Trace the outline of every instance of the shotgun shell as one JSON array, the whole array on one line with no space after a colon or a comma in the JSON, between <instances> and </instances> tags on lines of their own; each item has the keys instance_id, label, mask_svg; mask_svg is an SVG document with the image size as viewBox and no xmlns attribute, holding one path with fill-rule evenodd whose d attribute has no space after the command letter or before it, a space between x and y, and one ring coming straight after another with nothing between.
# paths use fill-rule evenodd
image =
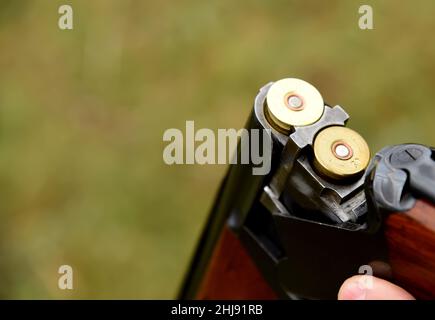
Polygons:
<instances>
[{"instance_id":1,"label":"shotgun shell","mask_svg":"<svg viewBox=\"0 0 435 320\"><path fill-rule=\"evenodd\" d=\"M335 179L344 179L362 173L366 168L369 162L370 156L369 147L363 138L355 131L345 127L339 126L331 126L320 131L317 135L314 141L314 165L318 172L328 177Z\"/></svg>"},{"instance_id":2,"label":"shotgun shell","mask_svg":"<svg viewBox=\"0 0 435 320\"><path fill-rule=\"evenodd\" d=\"M291 78L276 81L270 88L267 94L266 101L266 113L268 120L274 128L282 132L286 133L290 132L293 126L302 126L309 125L319 120L323 113L324 109L324 104L322 96L316 88L307 82L299 79Z\"/></svg>"}]
</instances>

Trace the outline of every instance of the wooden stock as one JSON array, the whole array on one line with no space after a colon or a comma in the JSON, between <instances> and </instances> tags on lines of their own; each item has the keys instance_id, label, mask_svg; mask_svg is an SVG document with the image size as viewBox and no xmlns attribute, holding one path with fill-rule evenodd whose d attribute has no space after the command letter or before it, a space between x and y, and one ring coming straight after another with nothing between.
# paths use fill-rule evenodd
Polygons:
<instances>
[{"instance_id":1,"label":"wooden stock","mask_svg":"<svg viewBox=\"0 0 435 320\"><path fill-rule=\"evenodd\" d=\"M389 253L389 259L394 281L419 299L435 299L435 206L424 201L418 201L413 209L404 213L392 213L386 218L384 227ZM224 228L213 254L207 271L200 287L197 299L276 299L277 295L268 285L254 263L249 256L236 236L228 229Z\"/></svg>"},{"instance_id":2,"label":"wooden stock","mask_svg":"<svg viewBox=\"0 0 435 320\"><path fill-rule=\"evenodd\" d=\"M385 234L388 246L389 254L389 259L393 274L394 282L406 289L417 298L422 299L435 299L435 206L424 201L418 201L413 209L404 213L395 213L388 216L385 222Z\"/></svg>"}]
</instances>

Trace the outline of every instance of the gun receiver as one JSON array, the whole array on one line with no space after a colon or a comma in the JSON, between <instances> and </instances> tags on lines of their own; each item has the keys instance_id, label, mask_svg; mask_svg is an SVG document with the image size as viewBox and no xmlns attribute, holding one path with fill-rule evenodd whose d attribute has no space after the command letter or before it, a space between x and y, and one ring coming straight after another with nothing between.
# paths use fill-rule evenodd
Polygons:
<instances>
[{"instance_id":1,"label":"gun receiver","mask_svg":"<svg viewBox=\"0 0 435 320\"><path fill-rule=\"evenodd\" d=\"M252 175L252 165L235 164L231 166L222 184L182 289L180 299L272 299L276 298L305 299L335 299L340 286L345 279L363 270L369 270L373 275L389 279L403 286L418 298L435 298L435 207L435 173L434 150L424 146L412 144L384 148L370 161L370 152L366 142L358 133L346 127L349 117L342 107L327 105L315 87L300 79L283 79L262 87L255 99L253 111L247 124L246 129L266 129L270 131L269 149L263 151L271 153L272 164L270 173L263 176Z\"/></svg>"}]
</instances>

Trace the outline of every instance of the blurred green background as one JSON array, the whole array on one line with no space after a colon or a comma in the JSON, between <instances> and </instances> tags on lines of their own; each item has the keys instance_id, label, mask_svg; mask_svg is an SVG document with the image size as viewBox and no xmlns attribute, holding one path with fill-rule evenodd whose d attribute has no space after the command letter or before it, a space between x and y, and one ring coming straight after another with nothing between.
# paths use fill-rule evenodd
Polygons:
<instances>
[{"instance_id":1,"label":"blurred green background","mask_svg":"<svg viewBox=\"0 0 435 320\"><path fill-rule=\"evenodd\" d=\"M185 120L194 120L197 128L239 128L244 125L259 87L270 81L286 77L300 77L316 85L328 103L342 105L351 116L350 126L362 134L374 151L388 144L414 142L434 145L435 47L432 37L435 26L433 1L343 1L180 0L176 1L96 0L59 1L49 0L0 0L0 298L173 298L176 294L226 166L167 166L162 161L163 133L168 128L184 128ZM67 263L74 268L74 291L60 291L57 286L57 268ZM74 10L74 31L61 31L58 27L58 7L70 3ZM370 3L374 10L374 30L363 31L358 28L358 7Z\"/></svg>"}]
</instances>

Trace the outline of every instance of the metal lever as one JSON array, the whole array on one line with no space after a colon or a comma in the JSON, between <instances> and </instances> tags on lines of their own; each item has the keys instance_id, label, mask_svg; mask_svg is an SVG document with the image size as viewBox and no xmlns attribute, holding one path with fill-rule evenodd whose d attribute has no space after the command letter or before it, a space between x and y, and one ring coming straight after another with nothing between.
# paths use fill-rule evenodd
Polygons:
<instances>
[{"instance_id":1,"label":"metal lever","mask_svg":"<svg viewBox=\"0 0 435 320\"><path fill-rule=\"evenodd\" d=\"M377 205L381 208L393 211L406 211L411 209L414 205L417 197L421 196L435 203L435 170L434 149L429 147L417 144L403 144L401 145L387 147L378 152L369 166L366 177L368 186Z\"/></svg>"}]
</instances>

